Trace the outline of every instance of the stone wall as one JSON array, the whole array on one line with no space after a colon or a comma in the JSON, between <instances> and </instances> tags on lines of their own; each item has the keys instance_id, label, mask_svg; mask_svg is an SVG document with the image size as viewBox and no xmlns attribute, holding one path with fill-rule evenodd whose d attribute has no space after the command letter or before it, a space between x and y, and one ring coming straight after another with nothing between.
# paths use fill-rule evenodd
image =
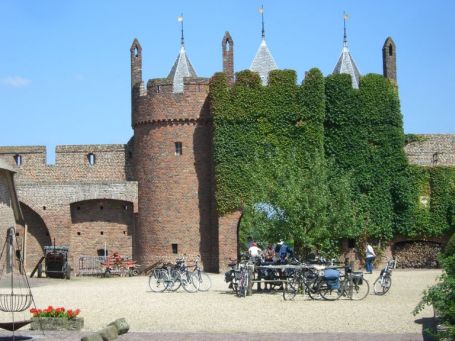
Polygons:
<instances>
[{"instance_id":1,"label":"stone wall","mask_svg":"<svg viewBox=\"0 0 455 341\"><path fill-rule=\"evenodd\" d=\"M405 151L410 163L423 166L455 166L455 134L423 134L421 135L416 135L418 140L410 143L405 146Z\"/></svg>"}]
</instances>

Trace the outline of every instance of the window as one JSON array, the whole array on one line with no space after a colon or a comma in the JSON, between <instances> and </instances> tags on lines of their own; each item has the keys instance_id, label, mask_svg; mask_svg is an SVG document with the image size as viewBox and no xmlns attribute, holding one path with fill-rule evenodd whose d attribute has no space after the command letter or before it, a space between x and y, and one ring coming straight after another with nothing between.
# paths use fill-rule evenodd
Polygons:
<instances>
[{"instance_id":1,"label":"window","mask_svg":"<svg viewBox=\"0 0 455 341\"><path fill-rule=\"evenodd\" d=\"M175 142L175 155L182 155L182 142Z\"/></svg>"},{"instance_id":2,"label":"window","mask_svg":"<svg viewBox=\"0 0 455 341\"><path fill-rule=\"evenodd\" d=\"M157 85L156 88L156 93L160 93L161 89L161 85Z\"/></svg>"},{"instance_id":3,"label":"window","mask_svg":"<svg viewBox=\"0 0 455 341\"><path fill-rule=\"evenodd\" d=\"M391 44L389 46L389 56L392 56L393 54L393 48Z\"/></svg>"},{"instance_id":4,"label":"window","mask_svg":"<svg viewBox=\"0 0 455 341\"><path fill-rule=\"evenodd\" d=\"M14 154L14 159L17 166L21 166L22 164L22 156L18 154L16 154L15 156Z\"/></svg>"},{"instance_id":5,"label":"window","mask_svg":"<svg viewBox=\"0 0 455 341\"><path fill-rule=\"evenodd\" d=\"M226 51L230 51L230 43L228 40L226 43Z\"/></svg>"},{"instance_id":6,"label":"window","mask_svg":"<svg viewBox=\"0 0 455 341\"><path fill-rule=\"evenodd\" d=\"M138 50L137 45L134 49L134 55L137 59L138 55Z\"/></svg>"},{"instance_id":7,"label":"window","mask_svg":"<svg viewBox=\"0 0 455 341\"><path fill-rule=\"evenodd\" d=\"M91 153L90 152L87 156L88 162L90 166L91 166L95 165L96 159L95 154Z\"/></svg>"},{"instance_id":8,"label":"window","mask_svg":"<svg viewBox=\"0 0 455 341\"><path fill-rule=\"evenodd\" d=\"M432 159L432 164L434 165L438 164L439 152L438 154L437 152L433 154Z\"/></svg>"},{"instance_id":9,"label":"window","mask_svg":"<svg viewBox=\"0 0 455 341\"><path fill-rule=\"evenodd\" d=\"M172 244L172 252L173 254L177 254L178 252L178 244Z\"/></svg>"}]
</instances>

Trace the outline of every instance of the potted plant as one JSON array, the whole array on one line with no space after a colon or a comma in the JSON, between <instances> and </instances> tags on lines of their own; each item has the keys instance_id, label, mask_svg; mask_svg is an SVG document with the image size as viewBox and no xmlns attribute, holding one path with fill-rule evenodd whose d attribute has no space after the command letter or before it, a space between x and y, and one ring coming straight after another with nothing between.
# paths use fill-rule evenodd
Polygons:
<instances>
[{"instance_id":1,"label":"potted plant","mask_svg":"<svg viewBox=\"0 0 455 341\"><path fill-rule=\"evenodd\" d=\"M33 314L31 326L31 330L52 330L56 331L65 330L69 330L73 331L82 329L84 324L84 319L81 317L77 317L80 313L80 309L74 309L76 310L68 309L68 310L63 307L55 308L51 306L45 309L39 309L33 308L29 310Z\"/></svg>"}]
</instances>

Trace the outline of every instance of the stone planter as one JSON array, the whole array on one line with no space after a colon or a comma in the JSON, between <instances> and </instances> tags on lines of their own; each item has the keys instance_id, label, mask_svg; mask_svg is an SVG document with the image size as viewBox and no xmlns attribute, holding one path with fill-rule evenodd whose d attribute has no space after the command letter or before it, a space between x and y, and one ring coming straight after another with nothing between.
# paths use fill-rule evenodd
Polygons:
<instances>
[{"instance_id":1,"label":"stone planter","mask_svg":"<svg viewBox=\"0 0 455 341\"><path fill-rule=\"evenodd\" d=\"M30 330L37 330L62 331L78 331L82 329L84 324L84 319L81 317L72 318L72 319L52 317L43 317L39 318L33 316Z\"/></svg>"}]
</instances>

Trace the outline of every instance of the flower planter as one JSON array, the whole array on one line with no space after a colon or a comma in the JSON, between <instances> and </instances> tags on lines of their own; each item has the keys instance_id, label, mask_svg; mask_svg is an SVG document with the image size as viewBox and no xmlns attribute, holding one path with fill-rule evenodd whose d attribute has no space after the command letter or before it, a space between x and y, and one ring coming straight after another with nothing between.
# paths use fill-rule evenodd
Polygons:
<instances>
[{"instance_id":1,"label":"flower planter","mask_svg":"<svg viewBox=\"0 0 455 341\"><path fill-rule=\"evenodd\" d=\"M84 319L81 317L71 318L73 319L54 317L43 317L39 318L33 316L30 330L37 330L62 331L68 330L71 331L78 331L82 329L84 324Z\"/></svg>"}]
</instances>

